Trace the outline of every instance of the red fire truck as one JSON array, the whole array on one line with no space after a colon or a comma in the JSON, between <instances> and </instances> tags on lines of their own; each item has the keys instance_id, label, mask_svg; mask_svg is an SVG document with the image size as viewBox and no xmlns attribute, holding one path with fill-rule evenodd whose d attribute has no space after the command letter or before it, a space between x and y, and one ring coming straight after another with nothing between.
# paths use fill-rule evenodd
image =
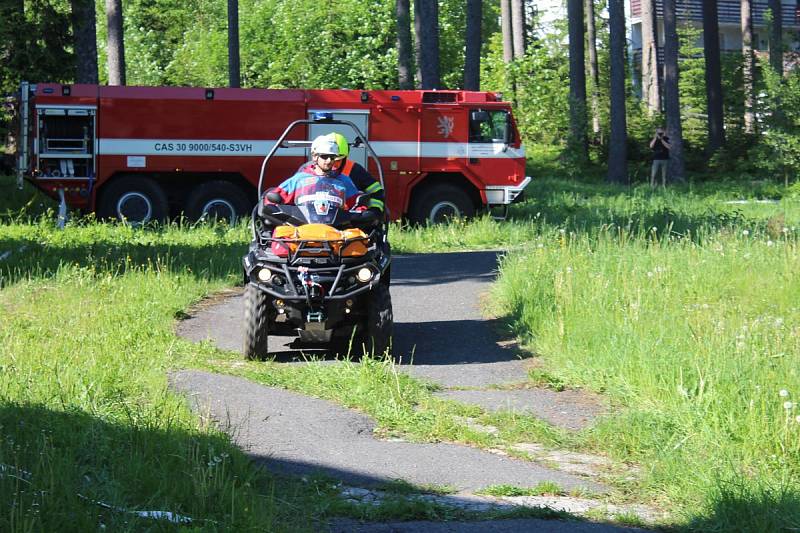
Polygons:
<instances>
[{"instance_id":1,"label":"red fire truck","mask_svg":"<svg viewBox=\"0 0 800 533\"><path fill-rule=\"evenodd\" d=\"M137 223L184 213L192 219L210 214L229 219L249 212L255 202L261 162L288 123L323 112L357 124L381 159L385 174L389 214L396 219L403 216L415 221L437 221L452 215L470 216L482 207L506 207L517 199L531 179L525 176L525 155L509 104L492 92L434 91L290 90L168 87L134 87L22 83L21 87L18 174L67 206L111 218L124 218ZM278 157L265 179L265 187L275 185L292 174L310 156L300 143L277 152ZM308 140L338 128L316 123L302 129L293 140ZM350 157L367 166L365 149L354 148ZM353 141L353 132L346 128L339 131Z\"/></svg>"}]
</instances>

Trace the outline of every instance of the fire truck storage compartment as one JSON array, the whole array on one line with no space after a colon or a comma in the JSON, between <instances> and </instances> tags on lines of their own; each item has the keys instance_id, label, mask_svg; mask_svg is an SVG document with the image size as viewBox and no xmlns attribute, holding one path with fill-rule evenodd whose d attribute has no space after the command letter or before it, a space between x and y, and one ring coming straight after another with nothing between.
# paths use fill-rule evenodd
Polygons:
<instances>
[{"instance_id":1,"label":"fire truck storage compartment","mask_svg":"<svg viewBox=\"0 0 800 533\"><path fill-rule=\"evenodd\" d=\"M95 127L95 110L86 108L64 108L46 107L38 109L38 121L39 135L38 154L40 161L40 168L44 176L53 177L90 177L95 175L94 161Z\"/></svg>"}]
</instances>

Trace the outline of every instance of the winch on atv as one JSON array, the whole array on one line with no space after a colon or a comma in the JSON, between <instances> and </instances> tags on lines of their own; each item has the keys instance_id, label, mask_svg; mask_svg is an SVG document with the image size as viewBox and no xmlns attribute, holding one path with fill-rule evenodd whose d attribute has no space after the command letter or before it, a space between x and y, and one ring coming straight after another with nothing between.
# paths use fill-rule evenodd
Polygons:
<instances>
[{"instance_id":1,"label":"winch on atv","mask_svg":"<svg viewBox=\"0 0 800 533\"><path fill-rule=\"evenodd\" d=\"M328 179L307 187L295 205L284 204L280 195L271 191L260 195L264 171L277 150L309 143L305 141L284 141L294 127L311 123L342 124L352 127L357 144L365 147L375 161L382 186L383 178L379 160L356 126L352 122L335 120L324 116L314 121L301 119L289 125L265 159L259 184L259 202L253 213L252 229L253 239L243 261L245 286L244 303L244 354L247 359L262 359L268 357L268 335L299 336L301 342L351 347L353 354L387 355L392 333L392 309L389 289L391 258L386 219L371 210L362 210L368 201L367 195L359 196L350 211L336 201Z\"/></svg>"}]
</instances>

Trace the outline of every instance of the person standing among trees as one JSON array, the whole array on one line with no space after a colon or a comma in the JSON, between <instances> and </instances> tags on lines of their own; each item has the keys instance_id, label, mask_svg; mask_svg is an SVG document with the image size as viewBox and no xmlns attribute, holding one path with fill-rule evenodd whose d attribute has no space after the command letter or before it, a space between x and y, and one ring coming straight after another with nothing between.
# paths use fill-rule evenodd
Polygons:
<instances>
[{"instance_id":1,"label":"person standing among trees","mask_svg":"<svg viewBox=\"0 0 800 533\"><path fill-rule=\"evenodd\" d=\"M667 173L671 146L669 142L669 137L665 134L665 130L661 127L656 129L655 134L649 145L653 153L652 158L652 162L650 184L654 188L657 184L656 177L659 171L661 172L662 187L666 186Z\"/></svg>"}]
</instances>

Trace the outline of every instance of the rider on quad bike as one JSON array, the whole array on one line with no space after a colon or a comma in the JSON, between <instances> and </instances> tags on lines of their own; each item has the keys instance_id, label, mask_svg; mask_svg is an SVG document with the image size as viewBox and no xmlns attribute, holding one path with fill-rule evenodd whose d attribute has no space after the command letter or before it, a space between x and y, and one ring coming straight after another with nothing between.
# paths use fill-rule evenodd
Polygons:
<instances>
[{"instance_id":1,"label":"rider on quad bike","mask_svg":"<svg viewBox=\"0 0 800 533\"><path fill-rule=\"evenodd\" d=\"M382 180L369 183L359 174L359 184L373 194L362 194L348 174L342 171L355 168L346 159L349 150L343 149L335 133L317 137L311 144L312 161L302 166L296 174L265 194L253 212L253 241L243 261L245 281L245 327L244 352L246 359L267 358L269 334L298 335L303 342L312 343L352 342L352 347L358 354L362 349L377 356L385 355L390 344L392 325L392 312L389 284L391 256L387 238L387 225L383 211ZM265 160L262 170L278 148L297 141L283 141L294 125L311 121L297 121L290 125ZM381 170L376 156L353 124L329 120L325 122L347 124L357 132L357 142L364 143Z\"/></svg>"},{"instance_id":2,"label":"rider on quad bike","mask_svg":"<svg viewBox=\"0 0 800 533\"><path fill-rule=\"evenodd\" d=\"M367 208L376 210L377 214L382 216L384 211L384 190L380 181L375 179L363 166L348 157L350 152L350 146L345 136L337 132L333 132L329 134L317 137L312 145L312 160L300 167L299 172L314 173L318 169L328 175L342 179L346 177L350 179L358 190L368 196L366 203ZM336 143L338 150L332 166L328 170L326 161L317 161L315 154L315 144L317 149L316 154L321 154L320 150L334 150L328 141L332 141Z\"/></svg>"},{"instance_id":3,"label":"rider on quad bike","mask_svg":"<svg viewBox=\"0 0 800 533\"><path fill-rule=\"evenodd\" d=\"M289 178L271 191L281 194L281 204L295 204L297 198L302 196L305 188L319 186L313 178L320 180L330 180L330 186L342 190L345 209L355 209L354 201L361 193L369 197L356 209L361 212L366 208L375 212L376 218L382 218L384 209L383 188L379 181L375 180L364 167L346 157L349 155L349 144L344 136L337 132L316 137L311 146L312 160L300 167L295 175Z\"/></svg>"}]
</instances>

